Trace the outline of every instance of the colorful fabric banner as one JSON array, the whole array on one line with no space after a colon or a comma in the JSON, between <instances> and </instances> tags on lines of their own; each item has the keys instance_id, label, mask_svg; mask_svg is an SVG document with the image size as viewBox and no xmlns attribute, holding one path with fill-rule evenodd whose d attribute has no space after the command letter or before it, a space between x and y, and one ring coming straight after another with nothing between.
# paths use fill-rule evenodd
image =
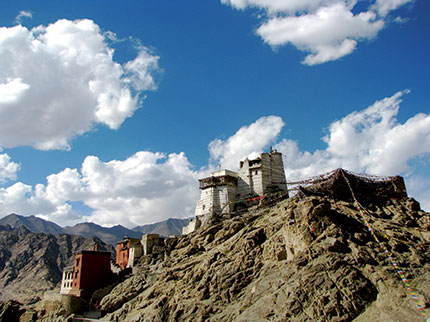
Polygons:
<instances>
[{"instance_id":1,"label":"colorful fabric banner","mask_svg":"<svg viewBox=\"0 0 430 322\"><path fill-rule=\"evenodd\" d=\"M344 174L342 174L351 192L352 196L354 200L354 205L359 212L363 221L371 234L375 240L379 245L379 246L384 252L387 256L392 265L400 277L405 286L409 292L412 298L415 302L419 311L427 322L429 322L430 319L428 319L423 304L419 300L417 295L412 288L403 271L399 268L397 263L389 251L384 244L380 241L375 232L371 226L364 213L369 213L358 201L352 188L348 180Z\"/></svg>"}]
</instances>

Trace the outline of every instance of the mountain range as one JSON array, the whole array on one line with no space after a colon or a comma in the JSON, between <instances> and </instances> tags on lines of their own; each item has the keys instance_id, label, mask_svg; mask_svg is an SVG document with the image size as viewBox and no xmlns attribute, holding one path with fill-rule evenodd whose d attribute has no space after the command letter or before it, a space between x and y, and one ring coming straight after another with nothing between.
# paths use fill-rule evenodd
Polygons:
<instances>
[{"instance_id":1,"label":"mountain range","mask_svg":"<svg viewBox=\"0 0 430 322\"><path fill-rule=\"evenodd\" d=\"M141 238L142 234L158 233L163 236L180 235L183 227L187 225L191 218L183 219L173 218L160 222L141 226L137 226L131 229L118 225L111 227L104 227L97 224L88 222L84 223L80 223L73 226L62 227L54 223L35 216L23 216L16 214L10 214L0 220L0 225L8 225L13 228L17 228L23 226L33 233L41 233L52 234L56 236L63 234L78 235L85 237L90 237L95 236L99 238L107 244L116 245L116 242L122 239L126 236L136 238Z\"/></svg>"}]
</instances>

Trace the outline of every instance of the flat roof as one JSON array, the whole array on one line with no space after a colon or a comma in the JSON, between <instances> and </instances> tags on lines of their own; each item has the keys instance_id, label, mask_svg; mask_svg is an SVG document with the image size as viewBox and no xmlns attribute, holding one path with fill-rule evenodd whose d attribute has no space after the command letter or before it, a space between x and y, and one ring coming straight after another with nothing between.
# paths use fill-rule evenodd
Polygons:
<instances>
[{"instance_id":1,"label":"flat roof","mask_svg":"<svg viewBox=\"0 0 430 322\"><path fill-rule=\"evenodd\" d=\"M238 177L238 173L230 170L224 169L219 171L213 172L212 172L210 176L216 177L225 176L229 176Z\"/></svg>"},{"instance_id":2,"label":"flat roof","mask_svg":"<svg viewBox=\"0 0 430 322\"><path fill-rule=\"evenodd\" d=\"M131 242L139 243L142 240L139 238L134 238L129 237L125 238L123 240L117 241L117 245L118 244L130 241Z\"/></svg>"}]
</instances>

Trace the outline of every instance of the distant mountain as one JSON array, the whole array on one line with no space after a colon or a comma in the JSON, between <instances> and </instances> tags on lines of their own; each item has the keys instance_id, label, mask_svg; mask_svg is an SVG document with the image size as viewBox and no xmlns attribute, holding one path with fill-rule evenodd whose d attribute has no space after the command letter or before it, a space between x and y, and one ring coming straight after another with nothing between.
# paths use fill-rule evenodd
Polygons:
<instances>
[{"instance_id":1,"label":"distant mountain","mask_svg":"<svg viewBox=\"0 0 430 322\"><path fill-rule=\"evenodd\" d=\"M98 238L85 238L81 236L75 236L63 234L56 236L52 234L38 233L33 233L24 226L13 228L10 226L0 226L0 300L5 301L11 299L15 299L27 303L35 301L43 295L43 291L55 289L61 280L63 267L73 264L74 254L80 250L87 249L93 249L96 243L99 250L106 250L113 251L113 247L104 243Z\"/></svg>"},{"instance_id":2,"label":"distant mountain","mask_svg":"<svg viewBox=\"0 0 430 322\"><path fill-rule=\"evenodd\" d=\"M12 214L0 219L0 225L8 225L13 228L17 228L23 226L32 232L37 233L41 232L46 233L51 233L49 234L57 235L65 233L62 227L52 222L39 218L35 216L23 216L15 214Z\"/></svg>"},{"instance_id":3,"label":"distant mountain","mask_svg":"<svg viewBox=\"0 0 430 322\"><path fill-rule=\"evenodd\" d=\"M143 234L148 234L157 233L164 236L178 235L182 235L182 228L190 222L192 218L181 219L175 218L170 218L164 221L152 224L145 225L139 226L132 228L133 231L142 233Z\"/></svg>"},{"instance_id":4,"label":"distant mountain","mask_svg":"<svg viewBox=\"0 0 430 322\"><path fill-rule=\"evenodd\" d=\"M15 214L12 214L0 219L0 225L8 225L15 229L23 226L33 233L45 233L52 234L56 236L63 234L79 235L85 237L90 237L95 236L99 238L106 244L116 245L117 241L122 240L126 236L136 238L141 238L142 234L157 233L164 236L179 235L182 233L182 228L188 224L191 218L185 219L170 218L168 220L157 223L135 227L131 229L118 225L111 227L105 227L92 223L81 223L71 226L62 227L52 222L33 216L23 216Z\"/></svg>"},{"instance_id":5,"label":"distant mountain","mask_svg":"<svg viewBox=\"0 0 430 322\"><path fill-rule=\"evenodd\" d=\"M96 236L102 240L107 244L116 245L117 241L122 240L126 234L129 237L137 238L141 238L141 233L129 229L120 225L114 226L109 228L105 227L92 223L82 223L72 226L68 226L63 229L65 233L74 235L78 235L86 237Z\"/></svg>"},{"instance_id":6,"label":"distant mountain","mask_svg":"<svg viewBox=\"0 0 430 322\"><path fill-rule=\"evenodd\" d=\"M106 244L116 245L116 241L123 239L126 234L128 237L141 238L141 233L132 230L119 225L108 228L92 223L82 223L71 226L62 227L52 222L33 216L23 216L15 214L12 214L0 219L0 225L8 225L14 228L25 227L30 231L34 233L43 233L52 234L56 236L63 234L79 235L88 238L94 236L98 237Z\"/></svg>"}]
</instances>

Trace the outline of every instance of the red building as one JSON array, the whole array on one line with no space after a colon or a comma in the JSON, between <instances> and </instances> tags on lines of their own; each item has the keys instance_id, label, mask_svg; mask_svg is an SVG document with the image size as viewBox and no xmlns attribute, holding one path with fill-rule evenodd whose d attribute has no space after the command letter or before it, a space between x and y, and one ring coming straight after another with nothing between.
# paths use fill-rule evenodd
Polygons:
<instances>
[{"instance_id":1,"label":"red building","mask_svg":"<svg viewBox=\"0 0 430 322\"><path fill-rule=\"evenodd\" d=\"M125 268L133 266L134 261L135 257L141 256L142 248L140 239L134 238L125 237L124 240L117 242L116 253L116 264L121 267L123 271Z\"/></svg>"},{"instance_id":2,"label":"red building","mask_svg":"<svg viewBox=\"0 0 430 322\"><path fill-rule=\"evenodd\" d=\"M111 253L107 251L87 250L83 250L75 255L73 269L70 267L65 269L63 273L63 277L61 293L79 296L85 296L92 293L95 290L104 286L112 277L110 257ZM73 278L70 286L70 277Z\"/></svg>"}]
</instances>

